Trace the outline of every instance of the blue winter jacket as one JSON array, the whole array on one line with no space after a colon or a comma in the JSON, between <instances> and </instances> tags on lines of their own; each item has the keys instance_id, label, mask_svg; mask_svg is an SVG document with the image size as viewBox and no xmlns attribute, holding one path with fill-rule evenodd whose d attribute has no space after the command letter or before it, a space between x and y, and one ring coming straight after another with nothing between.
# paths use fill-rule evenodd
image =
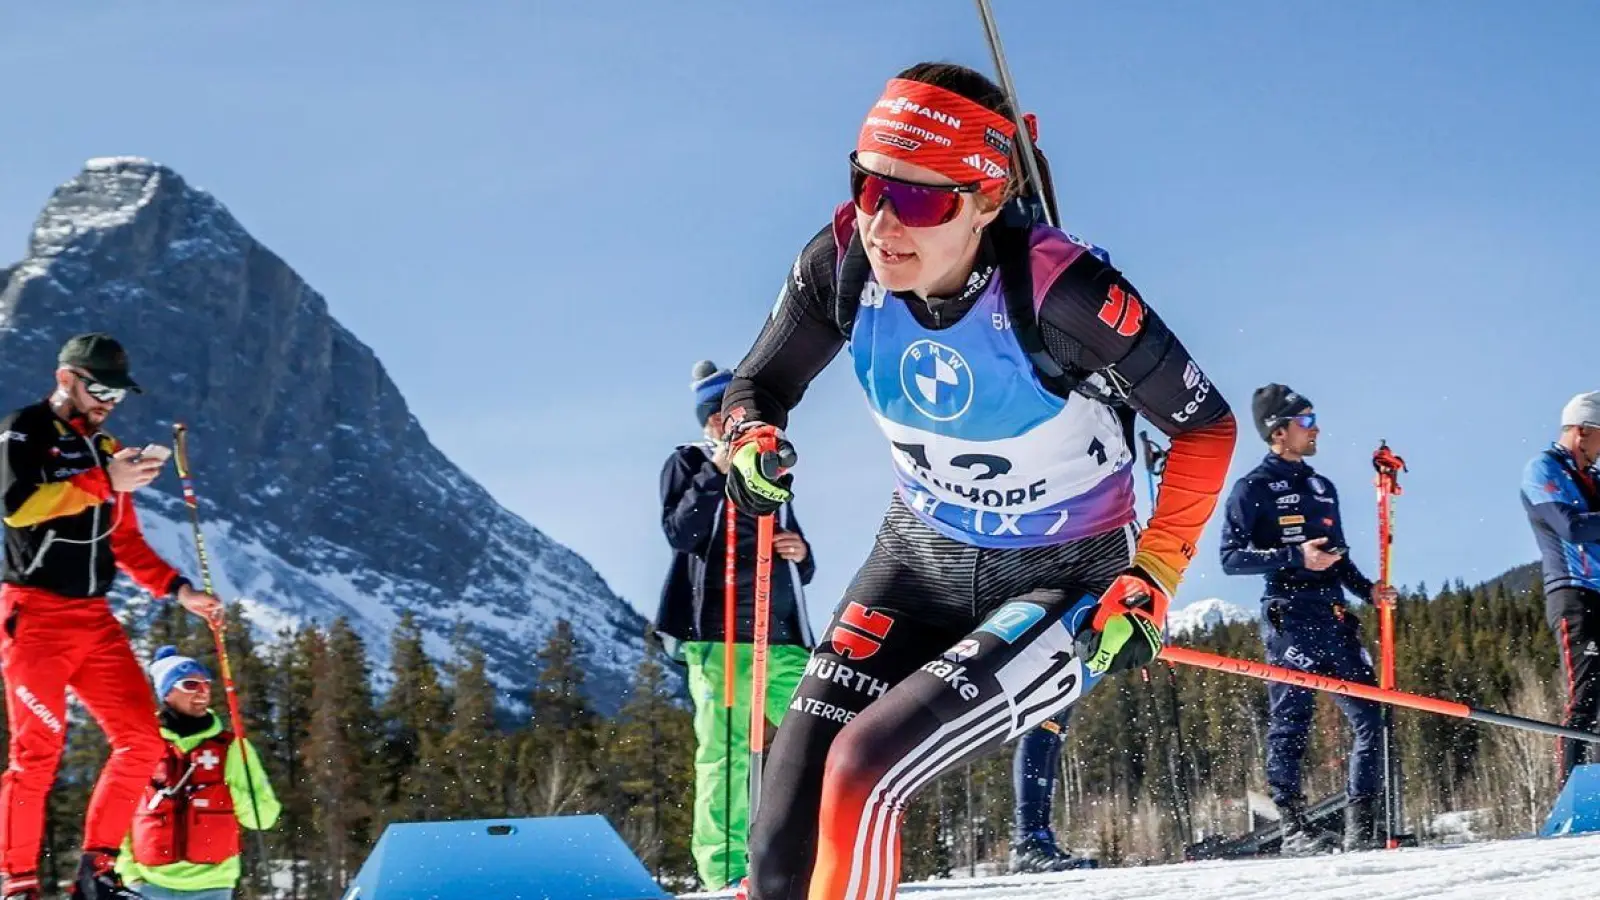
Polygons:
<instances>
[{"instance_id":1,"label":"blue winter jacket","mask_svg":"<svg viewBox=\"0 0 1600 900\"><path fill-rule=\"evenodd\" d=\"M1541 552L1545 592L1571 587L1600 592L1600 472L1594 467L1580 469L1572 455L1560 445L1553 445L1526 465L1522 481L1522 500Z\"/></svg>"},{"instance_id":2,"label":"blue winter jacket","mask_svg":"<svg viewBox=\"0 0 1600 900\"><path fill-rule=\"evenodd\" d=\"M1334 485L1303 462L1291 462L1269 452L1261 464L1236 483L1227 503L1220 557L1224 571L1231 575L1266 575L1263 616L1274 621L1342 619L1345 603L1342 588L1364 601L1369 598L1374 585L1347 556L1326 570L1315 572L1305 568L1300 544L1326 536L1325 550L1348 549L1341 522L1337 492Z\"/></svg>"}]
</instances>

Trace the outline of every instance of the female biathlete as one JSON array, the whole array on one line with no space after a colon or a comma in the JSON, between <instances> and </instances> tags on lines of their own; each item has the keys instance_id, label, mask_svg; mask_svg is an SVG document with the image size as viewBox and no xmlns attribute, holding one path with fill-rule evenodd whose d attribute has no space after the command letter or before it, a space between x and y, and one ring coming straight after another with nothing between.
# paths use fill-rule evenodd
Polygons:
<instances>
[{"instance_id":1,"label":"female biathlete","mask_svg":"<svg viewBox=\"0 0 1600 900\"><path fill-rule=\"evenodd\" d=\"M899 873L898 821L913 793L941 773L1037 726L1074 702L1102 675L1147 664L1160 650L1167 607L1221 491L1234 445L1235 423L1227 405L1177 339L1119 272L1065 233L1047 226L999 221L1021 186L1011 106L998 86L969 68L920 63L897 76L869 112L850 160L852 197L802 251L756 344L738 368L723 400L734 454L727 494L747 513L766 514L788 498L794 450L781 431L811 380L847 345L874 415L890 443L898 485L869 556L843 597L771 749L751 838L750 896L763 900L883 900L894 896ZM1141 535L1135 525L1131 424L1135 409L1171 437L1171 456L1152 518Z\"/></svg>"}]
</instances>

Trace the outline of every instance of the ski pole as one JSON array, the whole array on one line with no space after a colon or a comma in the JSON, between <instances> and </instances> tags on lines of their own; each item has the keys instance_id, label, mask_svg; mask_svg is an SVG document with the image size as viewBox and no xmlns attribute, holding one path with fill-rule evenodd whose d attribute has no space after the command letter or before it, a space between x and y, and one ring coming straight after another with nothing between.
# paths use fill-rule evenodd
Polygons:
<instances>
[{"instance_id":1,"label":"ski pole","mask_svg":"<svg viewBox=\"0 0 1600 900\"><path fill-rule=\"evenodd\" d=\"M1373 462L1377 475L1375 479L1378 507L1380 555L1379 562L1379 579L1385 585L1391 583L1393 532L1392 498L1403 493L1398 481L1399 471L1407 470L1403 459L1395 455L1383 440L1373 456ZM1379 604L1381 657L1380 687L1391 688L1395 687L1395 668L1393 604L1386 601Z\"/></svg>"},{"instance_id":2,"label":"ski pole","mask_svg":"<svg viewBox=\"0 0 1600 900\"><path fill-rule=\"evenodd\" d=\"M254 818L258 852L263 863L267 860L261 817L246 744L246 732L224 638L225 624L219 615L216 620L209 622L215 641L220 673L223 679L232 729L237 740ZM181 484L184 503L188 507L203 587L206 593L216 596L209 568L209 561L200 524L197 495L194 488L187 450L187 428L182 422L174 423L174 460Z\"/></svg>"},{"instance_id":3,"label":"ski pole","mask_svg":"<svg viewBox=\"0 0 1600 900\"><path fill-rule=\"evenodd\" d=\"M993 57L1002 90L1011 104L1014 120L1017 126L1016 142L1026 177L1042 201L1047 197L1046 186L1036 159L1031 135L1026 118L1023 113L1004 53L996 22L988 0L976 0L988 44ZM1053 227L1060 226L1050 202L1042 202L1047 223Z\"/></svg>"},{"instance_id":4,"label":"ski pole","mask_svg":"<svg viewBox=\"0 0 1600 900\"><path fill-rule=\"evenodd\" d=\"M1192 816L1187 779L1187 754L1185 748L1177 693L1176 666L1169 661L1167 665L1168 686L1171 698L1171 709L1179 763L1172 775L1174 794L1181 807L1179 813L1182 817L1181 827L1192 839L1192 833L1189 824L1192 820ZM1158 498L1158 478L1163 475L1169 451L1161 449L1150 437L1147 431L1141 430L1138 435L1142 446L1142 458L1146 469L1152 515ZM1142 669L1146 683L1151 682L1147 669Z\"/></svg>"},{"instance_id":5,"label":"ski pole","mask_svg":"<svg viewBox=\"0 0 1600 900\"><path fill-rule=\"evenodd\" d=\"M723 697L725 723L724 856L724 883L731 883L731 826L733 735L736 683L736 577L738 509L732 502L725 500L724 615L724 674Z\"/></svg>"},{"instance_id":6,"label":"ski pole","mask_svg":"<svg viewBox=\"0 0 1600 900\"><path fill-rule=\"evenodd\" d=\"M761 801L761 783L767 719L765 708L771 589L771 575L774 535L774 515L768 514L757 517L756 571L752 677L752 693L750 730L751 776L748 821L753 823ZM758 450L763 458L778 451L776 439L768 434L758 438Z\"/></svg>"},{"instance_id":7,"label":"ski pole","mask_svg":"<svg viewBox=\"0 0 1600 900\"><path fill-rule=\"evenodd\" d=\"M1353 697L1390 705L1600 744L1600 734L1582 731L1543 721L1485 710L1463 703L1303 672L1254 661L1238 659L1186 648L1166 646L1160 656L1176 663Z\"/></svg>"},{"instance_id":8,"label":"ski pole","mask_svg":"<svg viewBox=\"0 0 1600 900\"><path fill-rule=\"evenodd\" d=\"M1404 461L1388 448L1383 440L1373 456L1376 479L1380 545L1379 568L1380 583L1391 585L1393 534L1393 498L1403 493L1398 482L1398 473L1406 468ZM1393 744L1393 709L1386 706L1382 721L1381 745L1384 769L1386 842L1388 849L1395 849L1399 845L1394 836L1399 815ZM1396 686L1395 662L1394 604L1386 599L1378 604L1380 641L1380 687L1392 689Z\"/></svg>"}]
</instances>

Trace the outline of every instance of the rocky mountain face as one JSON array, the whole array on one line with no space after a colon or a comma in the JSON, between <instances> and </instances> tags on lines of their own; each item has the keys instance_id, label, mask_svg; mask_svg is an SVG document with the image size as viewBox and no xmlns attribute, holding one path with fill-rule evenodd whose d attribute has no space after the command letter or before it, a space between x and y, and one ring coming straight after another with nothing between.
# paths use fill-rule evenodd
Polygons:
<instances>
[{"instance_id":1,"label":"rocky mountain face","mask_svg":"<svg viewBox=\"0 0 1600 900\"><path fill-rule=\"evenodd\" d=\"M301 621L347 617L367 641L378 668L385 664L391 630L402 610L414 611L427 629L430 654L447 659L458 626L485 651L503 702L515 707L534 683L534 653L558 618L568 618L586 645L591 692L601 709L614 709L643 650L644 621L581 558L505 508L435 448L374 353L331 316L326 301L273 252L257 242L217 199L162 166L136 158L92 159L78 176L55 190L36 222L23 260L0 271L0 400L7 410L41 398L50 388L56 352L68 335L85 331L110 331L126 346L145 394L131 396L109 425L126 443L170 442L173 422L185 422L218 590L244 604L262 638ZM177 479L170 471L138 496L145 527L157 549L192 573L194 555Z\"/></svg>"}]
</instances>

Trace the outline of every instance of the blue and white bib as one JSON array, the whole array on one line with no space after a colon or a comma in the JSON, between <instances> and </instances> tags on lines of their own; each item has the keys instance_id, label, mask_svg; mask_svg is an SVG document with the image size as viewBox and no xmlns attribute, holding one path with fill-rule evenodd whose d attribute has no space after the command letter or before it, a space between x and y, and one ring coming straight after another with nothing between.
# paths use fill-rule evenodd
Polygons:
<instances>
[{"instance_id":1,"label":"blue and white bib","mask_svg":"<svg viewBox=\"0 0 1600 900\"><path fill-rule=\"evenodd\" d=\"M960 322L939 331L922 328L899 297L884 291L869 276L849 341L854 368L877 421L890 442L898 489L907 505L932 528L953 539L981 547L1025 547L1049 545L1096 535L1124 526L1134 519L1132 460L1120 420L1110 407L1083 396L1059 397L1046 389L1012 331L1005 304L999 271ZM1053 232L1036 241L1035 254L1060 233Z\"/></svg>"}]
</instances>

